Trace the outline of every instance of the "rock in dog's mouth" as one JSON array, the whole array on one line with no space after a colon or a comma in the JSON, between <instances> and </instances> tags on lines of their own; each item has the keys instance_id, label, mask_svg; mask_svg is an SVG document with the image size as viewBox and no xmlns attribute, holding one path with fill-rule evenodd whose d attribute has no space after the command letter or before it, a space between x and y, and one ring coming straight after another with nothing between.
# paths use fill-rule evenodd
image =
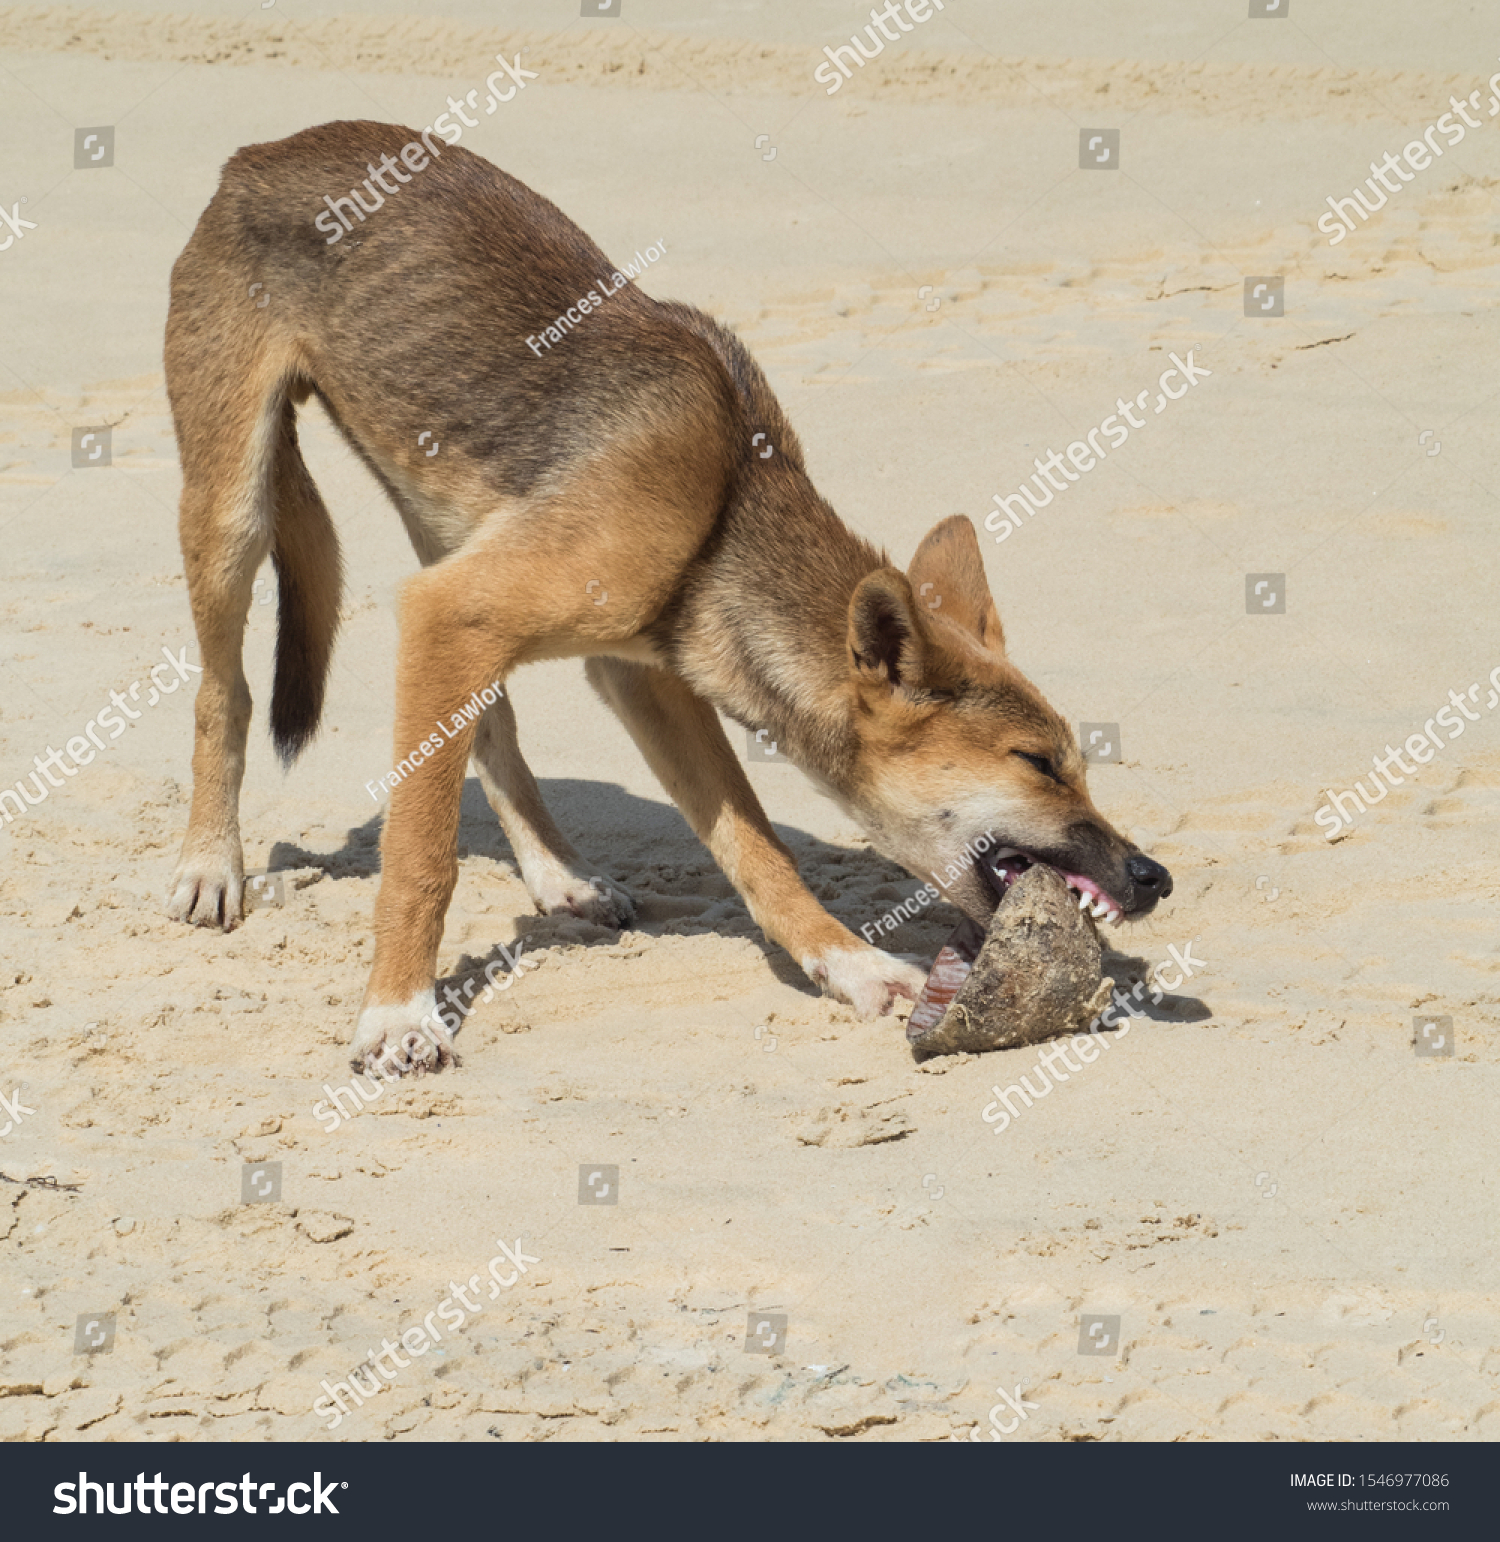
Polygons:
<instances>
[{"instance_id":1,"label":"rock in dog's mouth","mask_svg":"<svg viewBox=\"0 0 1500 1542\"><path fill-rule=\"evenodd\" d=\"M1123 907L1096 883L1083 875L1076 874L1013 847L999 847L983 854L975 864L999 900L1003 900L1005 892L1029 867L1039 865L1052 866L1061 876L1071 892L1077 894L1079 908L1098 922L1107 921L1116 927L1123 921Z\"/></svg>"},{"instance_id":2,"label":"rock in dog's mouth","mask_svg":"<svg viewBox=\"0 0 1500 1542\"><path fill-rule=\"evenodd\" d=\"M985 940L985 927L966 917L945 942L907 1024L907 1038L915 1040L938 1025L968 976ZM1007 891L1027 870L1036 866L1051 867L1063 880L1070 893L1078 895L1078 909L1097 923L1106 920L1117 927L1123 921L1123 907L1094 881L1013 847L999 846L976 857L974 864L1001 905Z\"/></svg>"},{"instance_id":3,"label":"rock in dog's mouth","mask_svg":"<svg viewBox=\"0 0 1500 1542\"><path fill-rule=\"evenodd\" d=\"M948 938L938 956L906 1026L908 1039L915 1041L938 1026L970 974L986 938L986 929L967 916ZM1118 926L1123 918L1123 908L1094 881L1012 847L998 847L975 858L975 864L996 898L997 906L1003 906L1007 890L1032 867L1048 867L1062 879L1069 893L1078 896L1078 909L1096 923L1106 920Z\"/></svg>"}]
</instances>

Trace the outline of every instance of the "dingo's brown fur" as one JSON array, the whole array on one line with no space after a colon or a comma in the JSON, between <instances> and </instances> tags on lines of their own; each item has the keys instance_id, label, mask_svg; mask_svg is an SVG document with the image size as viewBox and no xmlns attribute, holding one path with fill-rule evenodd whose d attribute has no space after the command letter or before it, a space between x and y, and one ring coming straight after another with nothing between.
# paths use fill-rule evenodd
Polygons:
<instances>
[{"instance_id":1,"label":"dingo's brown fur","mask_svg":"<svg viewBox=\"0 0 1500 1542\"><path fill-rule=\"evenodd\" d=\"M542 355L526 341L611 277L614 265L554 205L471 153L397 126L342 121L237 152L173 272L165 361L184 475L179 531L204 671L197 700L193 806L168 912L181 920L232 928L242 915L243 870L237 808L251 706L241 647L255 572L268 553L278 570L281 609L270 726L289 762L317 727L341 598L338 537L299 453L295 406L313 393L395 503L423 567L402 593L394 745L398 762L478 690L531 660L583 655L586 671L766 932L826 991L871 1016L920 991L923 973L856 938L813 898L759 805L714 711L770 731L791 759L863 824L876 846L920 876L963 862L949 896L981 922L994 911L997 880L963 853L981 837L1062 867L1105 908L1143 915L1170 889L1170 877L1114 830L1090 803L1080 755L1068 727L1009 662L971 524L945 519L921 543L906 575L844 526L808 480L799 444L758 368L735 337L704 314L621 286ZM445 750L394 786L384 835L374 963L353 1045L356 1062L418 1069L453 1060L450 1034L434 1016L435 957L456 877L456 827L468 755L512 844L535 905L622 925L632 913L625 894L590 882L591 869L553 824L518 748L510 700L503 696ZM373 211L331 242L325 202L363 181ZM380 208L384 173L404 184Z\"/></svg>"}]
</instances>

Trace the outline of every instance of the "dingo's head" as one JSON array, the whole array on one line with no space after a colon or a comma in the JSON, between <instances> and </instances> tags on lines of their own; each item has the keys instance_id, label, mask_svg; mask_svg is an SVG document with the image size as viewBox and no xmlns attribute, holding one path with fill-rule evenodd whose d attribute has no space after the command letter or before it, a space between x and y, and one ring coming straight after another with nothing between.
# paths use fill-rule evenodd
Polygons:
<instances>
[{"instance_id":1,"label":"dingo's head","mask_svg":"<svg viewBox=\"0 0 1500 1542\"><path fill-rule=\"evenodd\" d=\"M1093 805L1085 784L1085 764L1069 726L1006 658L1001 623L986 583L974 526L962 515L942 521L923 539L906 576L890 566L875 570L858 585L849 606L850 696L858 752L841 798L881 851L924 879L936 877L949 901L986 925L1006 886L1034 862L1055 866L1097 920L1143 917L1173 890L1170 873L1112 827Z\"/></svg>"}]
</instances>

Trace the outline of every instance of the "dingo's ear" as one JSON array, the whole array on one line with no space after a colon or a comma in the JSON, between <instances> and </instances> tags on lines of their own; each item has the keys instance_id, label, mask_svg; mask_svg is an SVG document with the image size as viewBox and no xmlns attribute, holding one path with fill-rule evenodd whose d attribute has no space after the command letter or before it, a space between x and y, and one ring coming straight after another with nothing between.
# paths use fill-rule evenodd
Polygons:
<instances>
[{"instance_id":1,"label":"dingo's ear","mask_svg":"<svg viewBox=\"0 0 1500 1542\"><path fill-rule=\"evenodd\" d=\"M848 614L848 643L856 673L864 684L888 683L890 687L921 687L927 673L929 647L923 627L914 612L913 594L907 579L894 567L882 567L868 574L857 587L851 599Z\"/></svg>"},{"instance_id":2,"label":"dingo's ear","mask_svg":"<svg viewBox=\"0 0 1500 1542\"><path fill-rule=\"evenodd\" d=\"M934 620L951 622L989 652L1004 655L1004 638L1000 618L988 588L974 525L965 515L953 515L936 524L921 542L907 572L917 606L924 606Z\"/></svg>"}]
</instances>

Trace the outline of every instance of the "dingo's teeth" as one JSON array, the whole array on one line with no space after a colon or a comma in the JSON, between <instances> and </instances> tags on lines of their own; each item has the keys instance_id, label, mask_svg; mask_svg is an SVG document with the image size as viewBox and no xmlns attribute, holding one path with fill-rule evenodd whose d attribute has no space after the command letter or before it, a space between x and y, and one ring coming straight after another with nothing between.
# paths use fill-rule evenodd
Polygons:
<instances>
[{"instance_id":1,"label":"dingo's teeth","mask_svg":"<svg viewBox=\"0 0 1500 1542\"><path fill-rule=\"evenodd\" d=\"M1115 927L1123 923L1123 911L1112 898L1090 880L1074 875L1075 881L1067 881L1069 876L1063 873L1069 894L1077 895L1079 911L1090 914L1095 921L1106 920ZM1005 869L1002 859L1008 855L1023 856L1024 854L1007 849L995 854L994 871L1007 885L1020 875Z\"/></svg>"}]
</instances>

